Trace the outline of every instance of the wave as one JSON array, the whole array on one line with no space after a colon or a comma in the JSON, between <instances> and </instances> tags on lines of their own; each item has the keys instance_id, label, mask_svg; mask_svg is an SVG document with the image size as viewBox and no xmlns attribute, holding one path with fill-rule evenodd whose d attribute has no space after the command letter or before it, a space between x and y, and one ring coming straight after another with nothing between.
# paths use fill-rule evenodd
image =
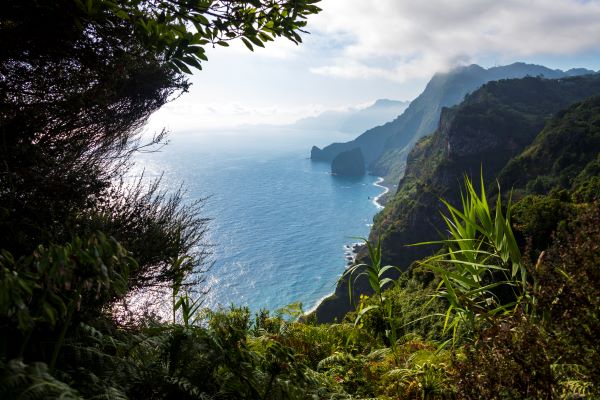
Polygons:
<instances>
[{"instance_id":1,"label":"wave","mask_svg":"<svg viewBox=\"0 0 600 400\"><path fill-rule=\"evenodd\" d=\"M382 193L381 193L373 199L373 204L380 210L384 208L384 207L385 206L380 203L380 199L390 191L390 189L386 186L381 185L382 182L383 184L384 178L380 177L378 177L378 179L373 183L373 187L374 186L384 189Z\"/></svg>"}]
</instances>

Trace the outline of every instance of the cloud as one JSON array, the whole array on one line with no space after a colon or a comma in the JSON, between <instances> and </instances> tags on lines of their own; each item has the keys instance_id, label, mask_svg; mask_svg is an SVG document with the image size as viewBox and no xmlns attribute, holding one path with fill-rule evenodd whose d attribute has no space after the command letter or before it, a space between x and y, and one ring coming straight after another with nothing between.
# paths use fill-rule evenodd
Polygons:
<instances>
[{"instance_id":1,"label":"cloud","mask_svg":"<svg viewBox=\"0 0 600 400\"><path fill-rule=\"evenodd\" d=\"M364 0L353 2L346 0L323 0L320 4L324 11L310 21L309 30L334 40L342 38L340 47L334 56L310 70L317 74L348 78L383 78L401 82L409 79L429 77L438 70L487 58L506 60L538 56L571 55L600 49L600 0L429 0L425 1L391 0Z\"/></svg>"},{"instance_id":2,"label":"cloud","mask_svg":"<svg viewBox=\"0 0 600 400\"><path fill-rule=\"evenodd\" d=\"M152 115L144 131L153 132L166 128L171 131L179 131L199 129L232 128L247 124L251 125L262 124L285 125L304 117L317 115L325 111L337 111L346 110L356 107L356 105L350 105L334 108L319 104L312 104L292 106L273 105L255 106L242 104L236 101L225 103L207 103L183 102L168 104Z\"/></svg>"}]
</instances>

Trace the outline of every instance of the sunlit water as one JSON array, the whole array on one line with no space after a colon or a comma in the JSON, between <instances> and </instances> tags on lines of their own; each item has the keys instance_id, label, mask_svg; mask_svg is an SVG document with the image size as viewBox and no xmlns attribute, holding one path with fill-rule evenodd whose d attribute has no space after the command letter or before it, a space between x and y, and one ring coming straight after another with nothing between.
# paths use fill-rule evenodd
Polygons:
<instances>
[{"instance_id":1,"label":"sunlit water","mask_svg":"<svg viewBox=\"0 0 600 400\"><path fill-rule=\"evenodd\" d=\"M263 308L274 310L294 302L303 302L305 311L316 305L320 299L332 292L348 261L345 246L357 241L356 237L368 235L373 216L379 210L372 200L383 191L374 185L376 177L347 178L331 175L329 165L308 160L310 143L323 144L335 139L348 140L332 135L309 136L295 140L275 140L271 137L239 137L234 135L224 140L211 140L209 136L200 137L190 134L182 134L171 137L171 143L160 152L138 156L136 171L144 170L147 177L163 176L163 185L172 190L183 182L187 192L186 201L207 197L203 211L205 217L211 218L208 241L213 244L213 268L207 273L206 282L211 287L204 304L211 308L232 305L247 305L254 311Z\"/></svg>"}]
</instances>

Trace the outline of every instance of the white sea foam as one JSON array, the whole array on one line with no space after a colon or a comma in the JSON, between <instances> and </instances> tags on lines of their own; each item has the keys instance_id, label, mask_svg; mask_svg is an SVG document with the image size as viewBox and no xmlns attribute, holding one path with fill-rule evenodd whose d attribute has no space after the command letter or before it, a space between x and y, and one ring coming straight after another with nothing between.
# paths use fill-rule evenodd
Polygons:
<instances>
[{"instance_id":1,"label":"white sea foam","mask_svg":"<svg viewBox=\"0 0 600 400\"><path fill-rule=\"evenodd\" d=\"M390 189L387 187L380 184L384 181L384 178L380 177L378 177L378 179L372 185L383 189L385 190L373 199L373 204L380 210L384 208L384 207L379 201L382 197L388 193Z\"/></svg>"},{"instance_id":2,"label":"white sea foam","mask_svg":"<svg viewBox=\"0 0 600 400\"><path fill-rule=\"evenodd\" d=\"M316 301L312 307L305 311L304 315L308 315L315 311L322 302L327 298L334 294L336 292L332 292L328 294L327 294L321 298Z\"/></svg>"}]
</instances>

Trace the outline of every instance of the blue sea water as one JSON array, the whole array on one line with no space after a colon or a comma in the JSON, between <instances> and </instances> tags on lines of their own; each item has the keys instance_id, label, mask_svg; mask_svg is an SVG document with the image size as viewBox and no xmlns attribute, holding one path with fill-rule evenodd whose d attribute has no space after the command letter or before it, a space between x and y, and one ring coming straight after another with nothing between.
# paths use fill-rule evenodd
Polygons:
<instances>
[{"instance_id":1,"label":"blue sea water","mask_svg":"<svg viewBox=\"0 0 600 400\"><path fill-rule=\"evenodd\" d=\"M208 197L203 208L203 216L211 219L207 241L214 245L212 258L215 263L205 277L210 290L205 299L205 306L212 308L232 305L247 305L254 311L264 308L274 310L294 302L302 302L305 311L312 308L324 297L332 292L348 261L344 246L357 242L356 237L367 236L372 219L378 209L373 200L383 190L373 185L377 177L369 176L353 178L330 175L329 164L311 162L309 158L310 143L327 143L337 138L334 133L303 136L295 131L283 139L275 135L243 137L238 133L212 140L210 135L181 134L172 136L170 144L160 152L139 156L136 168L151 177L163 175L162 183L170 190L184 183L187 201Z\"/></svg>"}]
</instances>

